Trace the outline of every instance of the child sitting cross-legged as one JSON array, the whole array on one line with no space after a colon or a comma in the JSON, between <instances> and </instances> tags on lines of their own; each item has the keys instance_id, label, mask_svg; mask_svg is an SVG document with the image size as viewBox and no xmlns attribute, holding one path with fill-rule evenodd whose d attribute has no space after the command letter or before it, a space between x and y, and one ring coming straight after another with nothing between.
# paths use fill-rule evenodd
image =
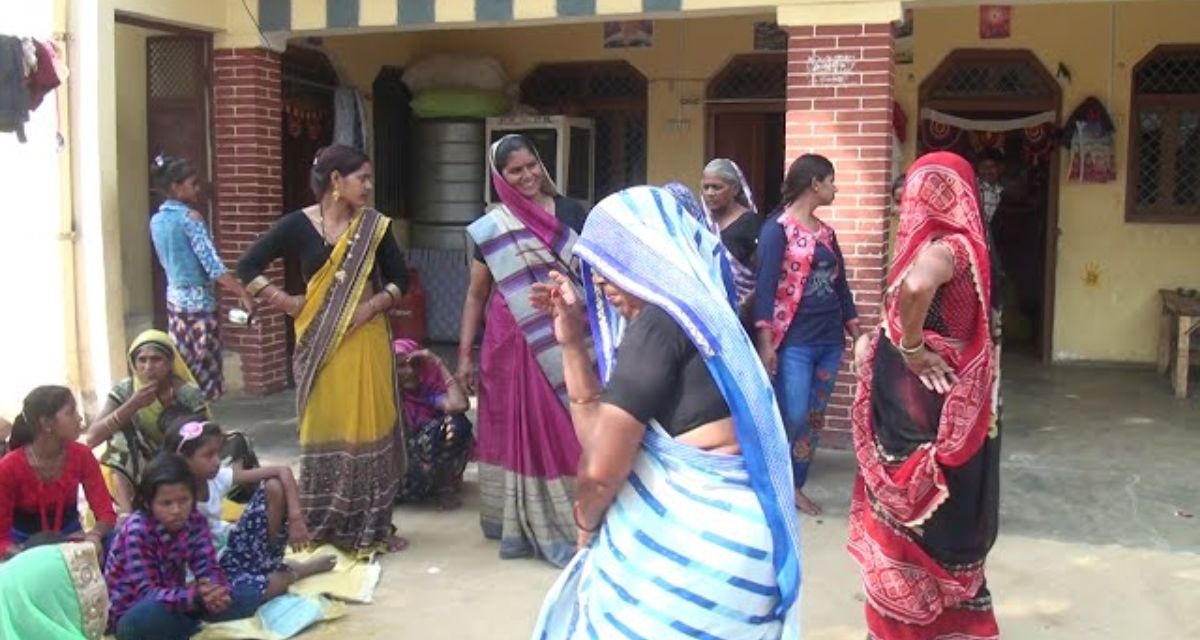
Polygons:
<instances>
[{"instance_id":1,"label":"child sitting cross-legged","mask_svg":"<svg viewBox=\"0 0 1200 640\"><path fill-rule=\"evenodd\" d=\"M133 512L121 527L114 540L104 571L110 599L109 630L120 640L177 640L194 636L203 621L233 620L253 615L262 599L252 586L232 587L219 567L207 520L196 508L196 482L188 465L180 456L162 452L147 465L137 486Z\"/></svg>"},{"instance_id":2,"label":"child sitting cross-legged","mask_svg":"<svg viewBox=\"0 0 1200 640\"><path fill-rule=\"evenodd\" d=\"M292 565L283 562L288 544L297 549L310 542L310 535L300 508L298 488L292 472L286 465L248 469L221 465L221 449L225 436L218 423L200 419L187 419L168 429L163 449L175 453L185 460L196 481L197 489L197 510L206 517L215 543L219 549L219 565L234 588L252 588L262 603L282 594L297 580L333 569L337 559L331 555ZM256 488L238 521L232 524L222 519L222 503L233 486L251 486Z\"/></svg>"}]
</instances>

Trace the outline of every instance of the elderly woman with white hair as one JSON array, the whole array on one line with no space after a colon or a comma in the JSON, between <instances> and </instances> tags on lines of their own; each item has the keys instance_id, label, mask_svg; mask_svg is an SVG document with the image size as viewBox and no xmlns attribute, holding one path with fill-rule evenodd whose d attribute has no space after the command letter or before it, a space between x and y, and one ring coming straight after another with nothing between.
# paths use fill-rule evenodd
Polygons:
<instances>
[{"instance_id":1,"label":"elderly woman with white hair","mask_svg":"<svg viewBox=\"0 0 1200 640\"><path fill-rule=\"evenodd\" d=\"M755 207L751 190L743 172L733 159L717 158L710 161L704 169L701 185L702 200L708 217L710 230L717 234L728 253L737 291L739 305L745 304L754 290L755 280L757 243L762 221Z\"/></svg>"}]
</instances>

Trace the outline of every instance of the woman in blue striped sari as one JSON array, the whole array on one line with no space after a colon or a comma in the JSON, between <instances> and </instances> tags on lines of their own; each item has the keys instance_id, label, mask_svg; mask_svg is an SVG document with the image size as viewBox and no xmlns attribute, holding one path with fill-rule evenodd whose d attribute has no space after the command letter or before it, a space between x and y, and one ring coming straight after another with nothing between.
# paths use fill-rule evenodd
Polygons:
<instances>
[{"instance_id":1,"label":"woman in blue striped sari","mask_svg":"<svg viewBox=\"0 0 1200 640\"><path fill-rule=\"evenodd\" d=\"M734 313L736 301L730 267L718 239L692 218L666 190L640 186L609 196L591 211L574 253L583 262L583 295L560 273L535 289L535 303L553 313L563 358L572 419L584 451L578 471L574 514L581 548L546 598L533 638L537 639L594 638L696 638L778 639L798 637L800 570L799 537L787 444L771 385ZM589 321L599 367L598 377L585 341Z\"/></svg>"}]
</instances>

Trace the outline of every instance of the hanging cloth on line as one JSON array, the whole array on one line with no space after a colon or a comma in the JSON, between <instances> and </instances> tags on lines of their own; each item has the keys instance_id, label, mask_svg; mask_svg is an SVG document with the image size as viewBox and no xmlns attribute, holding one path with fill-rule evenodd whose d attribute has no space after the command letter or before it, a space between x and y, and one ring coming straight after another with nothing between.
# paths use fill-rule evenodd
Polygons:
<instances>
[{"instance_id":1,"label":"hanging cloth on line","mask_svg":"<svg viewBox=\"0 0 1200 640\"><path fill-rule=\"evenodd\" d=\"M920 111L919 138L925 148L932 151L954 150L963 137L967 136L971 146L977 150L988 148L1002 149L1006 132L1021 131L1023 135L1023 153L1026 160L1035 164L1043 160L1053 149L1056 131L1056 112L1048 111L1013 119L972 119L957 116L926 108Z\"/></svg>"}]
</instances>

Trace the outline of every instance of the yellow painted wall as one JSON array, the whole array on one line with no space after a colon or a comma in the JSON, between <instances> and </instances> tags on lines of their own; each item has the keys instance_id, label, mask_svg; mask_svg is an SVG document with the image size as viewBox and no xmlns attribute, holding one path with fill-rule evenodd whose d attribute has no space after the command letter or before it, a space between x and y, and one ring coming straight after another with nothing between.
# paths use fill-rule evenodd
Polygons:
<instances>
[{"instance_id":1,"label":"yellow painted wall","mask_svg":"<svg viewBox=\"0 0 1200 640\"><path fill-rule=\"evenodd\" d=\"M405 66L424 54L459 52L489 53L501 61L511 78L518 82L539 63L624 59L646 76L649 83L648 120L648 179L654 183L677 179L688 183L697 182L704 160L705 115L703 105L695 102L703 98L707 80L721 69L733 54L753 50L753 22L773 19L772 15L734 17L655 21L654 47L642 49L603 49L601 22L549 26L370 34L325 38L323 46L348 83L367 93L381 65ZM667 120L686 120L687 128L669 127Z\"/></svg>"},{"instance_id":2,"label":"yellow painted wall","mask_svg":"<svg viewBox=\"0 0 1200 640\"><path fill-rule=\"evenodd\" d=\"M124 301L125 334L131 336L149 327L153 317L152 262L155 258L148 240L148 156L146 96L146 38L158 32L117 23L115 40L116 82L122 88L116 94L117 108L118 212L122 239L121 266Z\"/></svg>"},{"instance_id":3,"label":"yellow painted wall","mask_svg":"<svg viewBox=\"0 0 1200 640\"><path fill-rule=\"evenodd\" d=\"M228 20L234 9L244 12L240 0L111 0L113 10L144 18L200 30L218 31L226 29ZM257 8L257 2L246 2L251 7Z\"/></svg>"},{"instance_id":4,"label":"yellow painted wall","mask_svg":"<svg viewBox=\"0 0 1200 640\"><path fill-rule=\"evenodd\" d=\"M1200 2L1184 0L1147 3L1075 4L1017 6L1014 10L1011 39L979 40L977 7L916 9L915 20L914 65L896 67L896 95L911 121L906 156L913 158L918 84L955 48L1024 48L1033 50L1052 73L1061 62L1071 70L1072 82L1063 86L1064 117L1087 97L1095 95L1106 104L1120 131L1117 138L1118 180L1105 185L1080 185L1064 181L1060 188L1059 210L1061 234L1058 255L1054 337L1054 358L1146 362L1155 360L1158 310L1157 289L1200 285L1200 225L1128 224L1124 217L1131 68L1158 43L1200 43ZM1084 286L1083 277L1088 264L1097 264L1102 275L1097 286Z\"/></svg>"}]
</instances>

